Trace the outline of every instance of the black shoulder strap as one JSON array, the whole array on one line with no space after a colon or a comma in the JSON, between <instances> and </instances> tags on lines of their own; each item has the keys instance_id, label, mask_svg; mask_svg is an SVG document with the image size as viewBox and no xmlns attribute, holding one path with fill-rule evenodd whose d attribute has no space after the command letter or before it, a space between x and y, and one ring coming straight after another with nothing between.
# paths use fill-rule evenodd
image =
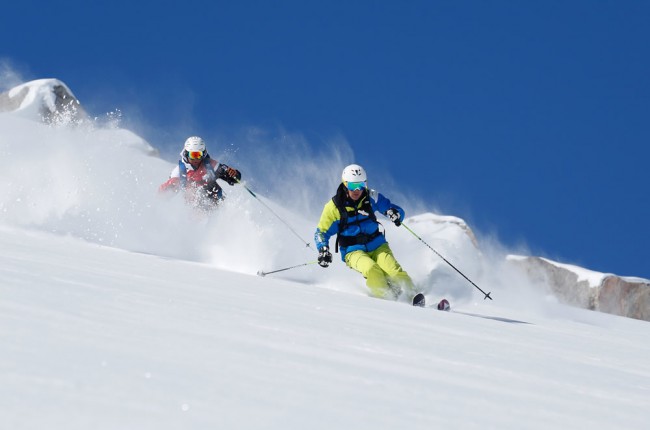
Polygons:
<instances>
[{"instance_id":1,"label":"black shoulder strap","mask_svg":"<svg viewBox=\"0 0 650 430\"><path fill-rule=\"evenodd\" d=\"M336 195L331 199L338 210L340 215L340 219L338 229L338 231L335 243L335 252L338 253L339 243L339 234L347 227L348 215L347 211L345 207L345 200L347 196L344 183L341 183L338 188Z\"/></svg>"}]
</instances>

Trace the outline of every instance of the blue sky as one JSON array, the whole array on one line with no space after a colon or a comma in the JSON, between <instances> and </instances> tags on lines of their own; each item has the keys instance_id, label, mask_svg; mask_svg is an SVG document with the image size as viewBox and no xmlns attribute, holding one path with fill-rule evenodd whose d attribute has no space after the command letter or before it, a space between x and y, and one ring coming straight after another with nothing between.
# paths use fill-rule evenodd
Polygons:
<instances>
[{"instance_id":1,"label":"blue sky","mask_svg":"<svg viewBox=\"0 0 650 430\"><path fill-rule=\"evenodd\" d=\"M2 44L0 59L26 79L55 77L65 81L94 115L118 109L150 143L175 153L183 136L256 126L282 129L304 135L317 151L332 136L344 136L370 175L386 175L444 213L462 217L483 234L496 234L507 246L528 245L531 253L599 271L650 278L650 241L647 166L650 131L650 3L643 1L340 1L126 2L119 0L108 2L14 2L3 7Z\"/></svg>"}]
</instances>

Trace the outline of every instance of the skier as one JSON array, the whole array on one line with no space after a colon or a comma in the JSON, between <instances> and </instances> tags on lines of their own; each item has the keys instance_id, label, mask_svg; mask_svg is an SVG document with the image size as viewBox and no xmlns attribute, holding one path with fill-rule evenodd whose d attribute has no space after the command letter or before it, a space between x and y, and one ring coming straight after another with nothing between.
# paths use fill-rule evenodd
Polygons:
<instances>
[{"instance_id":1,"label":"skier","mask_svg":"<svg viewBox=\"0 0 650 430\"><path fill-rule=\"evenodd\" d=\"M347 266L361 273L366 279L366 284L373 297L396 300L402 292L406 293L414 306L425 306L425 295L416 292L413 282L408 274L401 267L394 257L388 243L379 228L379 223L375 215L376 211L382 213L396 225L400 226L404 216L404 211L381 194L367 187L367 178L365 170L359 165L351 164L342 171L342 182L339 186L335 196L325 204L315 234L315 244L319 251L318 264L326 269L333 260L329 247L330 236L337 235L335 252L341 249L341 257Z\"/></svg>"},{"instance_id":2,"label":"skier","mask_svg":"<svg viewBox=\"0 0 650 430\"><path fill-rule=\"evenodd\" d=\"M180 154L181 158L178 164L172 171L168 180L159 186L159 192L163 193L184 191L185 202L195 207L206 210L212 209L224 199L222 188L216 181L220 178L232 186L241 179L241 172L209 157L204 140L197 136L191 136L185 141L183 149Z\"/></svg>"}]
</instances>

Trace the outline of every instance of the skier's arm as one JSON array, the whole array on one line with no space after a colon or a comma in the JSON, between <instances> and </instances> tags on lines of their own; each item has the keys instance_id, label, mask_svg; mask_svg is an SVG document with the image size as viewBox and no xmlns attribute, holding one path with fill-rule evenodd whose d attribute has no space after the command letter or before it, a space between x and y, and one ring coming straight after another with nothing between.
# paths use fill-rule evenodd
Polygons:
<instances>
[{"instance_id":1,"label":"skier's arm","mask_svg":"<svg viewBox=\"0 0 650 430\"><path fill-rule=\"evenodd\" d=\"M161 193L169 191L174 191L174 192L178 191L180 182L180 175L179 168L175 167L172 171L169 179L159 186L159 192Z\"/></svg>"},{"instance_id":2,"label":"skier's arm","mask_svg":"<svg viewBox=\"0 0 650 430\"><path fill-rule=\"evenodd\" d=\"M169 178L167 181L160 185L158 191L161 193L171 191L177 191L178 189L179 182L179 178Z\"/></svg>"},{"instance_id":3,"label":"skier's arm","mask_svg":"<svg viewBox=\"0 0 650 430\"><path fill-rule=\"evenodd\" d=\"M391 212L396 212L399 217L398 221L404 220L405 214L404 210L399 206L393 203L387 198L383 195L371 189L370 195L371 199L371 204L375 210L381 213L391 219L391 221L399 225L395 220L395 215L391 216Z\"/></svg>"},{"instance_id":4,"label":"skier's arm","mask_svg":"<svg viewBox=\"0 0 650 430\"><path fill-rule=\"evenodd\" d=\"M338 210L332 201L329 201L325 206L322 212L314 237L316 249L320 250L321 248L329 246L329 240L332 235L338 231L338 227L340 220L340 215Z\"/></svg>"},{"instance_id":5,"label":"skier's arm","mask_svg":"<svg viewBox=\"0 0 650 430\"><path fill-rule=\"evenodd\" d=\"M318 257L318 264L322 267L327 268L332 261L332 255L329 249L329 238L338 230L340 219L340 215L338 210L331 200L325 206L321 215L321 217L314 236L316 247L319 252Z\"/></svg>"}]
</instances>

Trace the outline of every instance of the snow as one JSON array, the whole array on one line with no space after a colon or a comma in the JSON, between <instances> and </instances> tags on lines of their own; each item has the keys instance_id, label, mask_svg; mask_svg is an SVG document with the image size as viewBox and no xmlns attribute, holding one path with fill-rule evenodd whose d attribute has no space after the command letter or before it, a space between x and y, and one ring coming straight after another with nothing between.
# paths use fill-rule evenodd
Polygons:
<instances>
[{"instance_id":1,"label":"snow","mask_svg":"<svg viewBox=\"0 0 650 430\"><path fill-rule=\"evenodd\" d=\"M477 249L459 219L421 213L405 222L495 299L488 301L406 230L383 223L396 256L425 291L430 304L447 296L455 313L368 298L362 279L337 260L328 270L314 264L260 278L255 273L315 260L315 250L305 247L281 222L240 186L226 188L227 204L209 219L199 217L176 199L160 199L155 192L174 164L151 156L145 141L121 130L44 126L10 114L0 114L0 388L0 422L5 429L118 429L308 428L312 429L445 428L545 429L550 428L645 429L650 418L650 333L647 322L562 306L509 270L501 250ZM328 192L291 202L257 190L257 185L273 182L263 171L242 171L250 188L309 242ZM24 160L25 147L37 158Z\"/></svg>"},{"instance_id":2,"label":"snow","mask_svg":"<svg viewBox=\"0 0 650 430\"><path fill-rule=\"evenodd\" d=\"M1 268L0 337L1 422L11 429L220 428L430 428L445 420L453 428L628 428L645 428L649 415L647 402L650 391L649 336L645 322L575 309L550 310L551 315L480 302L461 308L497 320L417 308L285 280L228 272L209 265L130 252L55 236L12 228L0 231Z\"/></svg>"}]
</instances>

